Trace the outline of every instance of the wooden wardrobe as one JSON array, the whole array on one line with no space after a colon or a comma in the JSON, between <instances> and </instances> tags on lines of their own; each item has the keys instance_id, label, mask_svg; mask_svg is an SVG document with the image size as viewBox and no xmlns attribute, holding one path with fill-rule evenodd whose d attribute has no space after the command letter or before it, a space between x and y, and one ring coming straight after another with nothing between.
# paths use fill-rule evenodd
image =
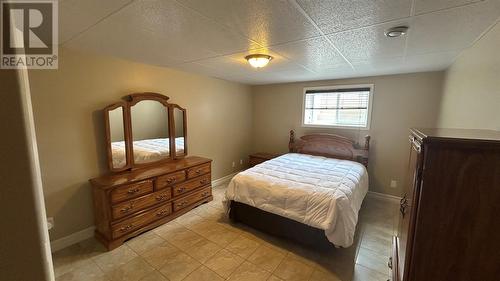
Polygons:
<instances>
[{"instance_id":1,"label":"wooden wardrobe","mask_svg":"<svg viewBox=\"0 0 500 281\"><path fill-rule=\"evenodd\" d=\"M398 234L393 239L393 252L389 265L392 269L394 281L486 281L500 280L500 132L483 130L443 129L412 129L410 133L410 147L408 181L400 205Z\"/></svg>"}]
</instances>

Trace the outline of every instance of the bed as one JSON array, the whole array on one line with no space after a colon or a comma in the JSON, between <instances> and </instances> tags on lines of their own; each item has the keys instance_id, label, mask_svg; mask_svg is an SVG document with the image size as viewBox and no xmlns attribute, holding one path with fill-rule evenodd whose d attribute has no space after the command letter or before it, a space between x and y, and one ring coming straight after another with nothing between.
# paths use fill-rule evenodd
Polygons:
<instances>
[{"instance_id":1,"label":"bed","mask_svg":"<svg viewBox=\"0 0 500 281\"><path fill-rule=\"evenodd\" d=\"M155 139L148 139L135 141L133 142L134 158L134 163L143 163L152 162L162 158L168 157L170 152L169 138L159 138ZM126 163L125 150L125 141L118 141L116 142L112 142L111 144L113 159L113 167L120 167ZM184 137L179 137L175 139L175 146L177 154L182 154L184 151Z\"/></svg>"},{"instance_id":2,"label":"bed","mask_svg":"<svg viewBox=\"0 0 500 281\"><path fill-rule=\"evenodd\" d=\"M359 209L368 190L368 175L366 169L368 162L369 136L363 148L359 147L352 141L344 137L328 134L306 135L295 141L294 132L290 131L289 153L259 164L236 175L229 184L226 193L225 206L232 221L239 221L269 233L293 239L308 244L331 243L338 247L350 247L353 243Z\"/></svg>"}]
</instances>

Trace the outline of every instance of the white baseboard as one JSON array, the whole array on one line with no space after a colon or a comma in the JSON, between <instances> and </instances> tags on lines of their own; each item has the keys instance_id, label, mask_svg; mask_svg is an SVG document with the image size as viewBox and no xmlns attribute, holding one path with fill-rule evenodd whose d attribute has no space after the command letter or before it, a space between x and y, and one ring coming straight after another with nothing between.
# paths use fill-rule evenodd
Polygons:
<instances>
[{"instance_id":1,"label":"white baseboard","mask_svg":"<svg viewBox=\"0 0 500 281\"><path fill-rule=\"evenodd\" d=\"M393 203L399 203L401 199L402 198L393 195L385 194L377 192L372 191L368 191L367 197L368 196L377 199L382 200L389 201Z\"/></svg>"},{"instance_id":2,"label":"white baseboard","mask_svg":"<svg viewBox=\"0 0 500 281\"><path fill-rule=\"evenodd\" d=\"M90 238L94 236L94 233L95 227L93 226L87 228L69 235L53 241L51 241L51 252L55 252Z\"/></svg>"},{"instance_id":3,"label":"white baseboard","mask_svg":"<svg viewBox=\"0 0 500 281\"><path fill-rule=\"evenodd\" d=\"M236 172L231 174L230 174L220 178L212 181L212 187L215 187L226 183L230 181L235 175L239 173L240 172Z\"/></svg>"}]
</instances>

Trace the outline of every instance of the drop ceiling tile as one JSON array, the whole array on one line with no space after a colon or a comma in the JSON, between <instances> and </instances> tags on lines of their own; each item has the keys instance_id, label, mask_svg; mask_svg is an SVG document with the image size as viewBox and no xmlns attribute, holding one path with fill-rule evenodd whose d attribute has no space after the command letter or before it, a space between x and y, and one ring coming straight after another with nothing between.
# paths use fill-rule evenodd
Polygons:
<instances>
[{"instance_id":1,"label":"drop ceiling tile","mask_svg":"<svg viewBox=\"0 0 500 281\"><path fill-rule=\"evenodd\" d=\"M225 72L220 69L214 68L207 66L195 62L191 62L189 63L185 63L178 65L172 66L172 68L186 72L205 76L215 78L231 81L236 81L238 80L234 79L232 75L227 75L229 74Z\"/></svg>"},{"instance_id":2,"label":"drop ceiling tile","mask_svg":"<svg viewBox=\"0 0 500 281\"><path fill-rule=\"evenodd\" d=\"M296 9L285 0L254 0L250 1L246 0L180 0L180 2L208 17L213 19L222 24L231 28L240 34L254 40L264 46L266 46L308 38L319 35L317 29Z\"/></svg>"},{"instance_id":3,"label":"drop ceiling tile","mask_svg":"<svg viewBox=\"0 0 500 281\"><path fill-rule=\"evenodd\" d=\"M188 45L182 46L182 42L173 42L149 30L140 29L136 27L124 25L116 21L110 21L95 27L67 43L65 47L98 53L132 60L155 65L166 66L208 57L217 55L199 45Z\"/></svg>"},{"instance_id":4,"label":"drop ceiling tile","mask_svg":"<svg viewBox=\"0 0 500 281\"><path fill-rule=\"evenodd\" d=\"M393 74L408 73L430 71L438 71L443 70L450 66L459 54L456 50L452 52L444 52L410 56L404 57L397 57L378 59L374 59L353 63L358 76L387 75Z\"/></svg>"},{"instance_id":5,"label":"drop ceiling tile","mask_svg":"<svg viewBox=\"0 0 500 281\"><path fill-rule=\"evenodd\" d=\"M414 72L425 71L443 70L449 67L456 59L459 55L461 51L452 51L448 52L431 53L422 55L414 55L405 57L405 65L409 68L413 69Z\"/></svg>"},{"instance_id":6,"label":"drop ceiling tile","mask_svg":"<svg viewBox=\"0 0 500 281\"><path fill-rule=\"evenodd\" d=\"M338 65L336 66L332 66L316 70L315 72L318 79L335 79L339 78L350 77L355 74L355 70L349 65Z\"/></svg>"},{"instance_id":7,"label":"drop ceiling tile","mask_svg":"<svg viewBox=\"0 0 500 281\"><path fill-rule=\"evenodd\" d=\"M409 20L399 21L388 24L384 24L351 30L330 35L328 37L339 50L349 61L353 62L367 60L373 58L379 58L404 56L405 44L407 36L403 36L396 38L389 38L384 35L384 33L388 28L401 25L410 25Z\"/></svg>"},{"instance_id":8,"label":"drop ceiling tile","mask_svg":"<svg viewBox=\"0 0 500 281\"><path fill-rule=\"evenodd\" d=\"M414 14L417 15L434 11L451 8L465 5L476 2L485 1L483 0L415 0L414 9Z\"/></svg>"},{"instance_id":9,"label":"drop ceiling tile","mask_svg":"<svg viewBox=\"0 0 500 281\"><path fill-rule=\"evenodd\" d=\"M295 0L314 21L325 34L328 34L353 28L357 28L387 21L399 19L410 16L411 0L358 0L354 1L336 0Z\"/></svg>"},{"instance_id":10,"label":"drop ceiling tile","mask_svg":"<svg viewBox=\"0 0 500 281\"><path fill-rule=\"evenodd\" d=\"M269 47L273 50L297 63L313 70L319 69L336 65L348 65L344 59L331 45L327 40L322 37L310 39L273 46Z\"/></svg>"},{"instance_id":11,"label":"drop ceiling tile","mask_svg":"<svg viewBox=\"0 0 500 281\"><path fill-rule=\"evenodd\" d=\"M195 61L197 63L206 67L214 69L214 73L222 74L228 76L258 75L272 75L272 73L280 71L303 70L302 66L298 65L274 52L264 49L260 49L250 52L246 52L206 59ZM272 55L273 59L266 67L258 69L251 67L245 59L244 57L251 53L262 53Z\"/></svg>"},{"instance_id":12,"label":"drop ceiling tile","mask_svg":"<svg viewBox=\"0 0 500 281\"><path fill-rule=\"evenodd\" d=\"M118 10L133 1L130 0L109 0L105 1L97 0L66 0L59 2L59 42L63 43L80 33L112 13Z\"/></svg>"},{"instance_id":13,"label":"drop ceiling tile","mask_svg":"<svg viewBox=\"0 0 500 281\"><path fill-rule=\"evenodd\" d=\"M393 58L376 59L376 60L372 59L370 60L357 62L353 63L358 77L359 76L362 77L362 76L385 75L400 73L404 66L404 57L391 57Z\"/></svg>"},{"instance_id":14,"label":"drop ceiling tile","mask_svg":"<svg viewBox=\"0 0 500 281\"><path fill-rule=\"evenodd\" d=\"M496 0L482 2L457 8L436 12L415 17L409 34L407 51L409 55L423 54L437 52L452 51L461 50L471 46L479 36L483 32L495 22L500 17L500 1Z\"/></svg>"},{"instance_id":15,"label":"drop ceiling tile","mask_svg":"<svg viewBox=\"0 0 500 281\"><path fill-rule=\"evenodd\" d=\"M112 20L130 26L135 26L145 30L149 30L158 36L164 38L165 42L179 48L187 46L199 46L221 55L239 52L260 47L261 46L227 28L172 0L138 0L121 11L112 17Z\"/></svg>"}]
</instances>

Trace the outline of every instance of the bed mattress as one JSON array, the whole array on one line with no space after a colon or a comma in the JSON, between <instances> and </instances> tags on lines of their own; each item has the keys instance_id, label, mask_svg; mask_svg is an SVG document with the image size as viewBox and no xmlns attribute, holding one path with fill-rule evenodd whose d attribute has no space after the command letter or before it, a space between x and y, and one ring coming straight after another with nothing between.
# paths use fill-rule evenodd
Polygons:
<instances>
[{"instance_id":1,"label":"bed mattress","mask_svg":"<svg viewBox=\"0 0 500 281\"><path fill-rule=\"evenodd\" d=\"M364 166L356 162L295 153L289 153L257 165L236 175L229 184L226 192L225 207L229 209L229 202L233 200L242 203L291 219L310 226L324 230L326 236L330 242L339 247L347 247L352 245L360 207L368 189L368 175Z\"/></svg>"}]
</instances>

